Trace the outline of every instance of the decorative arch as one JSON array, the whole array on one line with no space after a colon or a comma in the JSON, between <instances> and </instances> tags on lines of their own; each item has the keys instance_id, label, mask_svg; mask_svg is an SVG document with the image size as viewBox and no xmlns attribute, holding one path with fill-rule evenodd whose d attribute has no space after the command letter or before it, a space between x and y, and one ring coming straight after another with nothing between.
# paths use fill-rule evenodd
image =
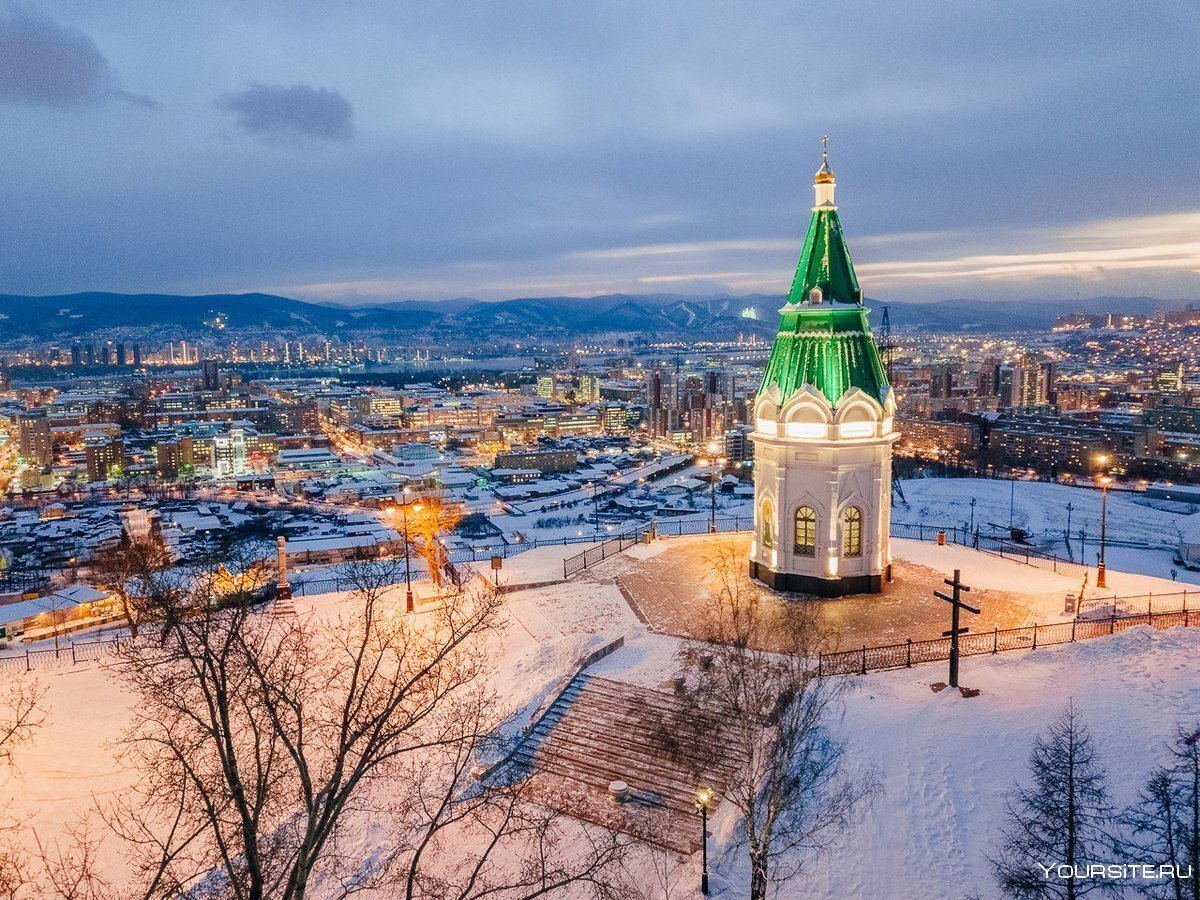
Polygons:
<instances>
[{"instance_id":1,"label":"decorative arch","mask_svg":"<svg viewBox=\"0 0 1200 900\"><path fill-rule=\"evenodd\" d=\"M785 430L788 437L823 439L828 436L828 427L833 421L833 410L821 391L811 385L806 385L791 396L780 410L781 417L785 424Z\"/></svg>"},{"instance_id":2,"label":"decorative arch","mask_svg":"<svg viewBox=\"0 0 1200 900\"><path fill-rule=\"evenodd\" d=\"M771 385L769 389L758 397L754 407L754 418L756 430L760 433L771 436L777 436L780 417L779 403L780 399L779 390L776 385Z\"/></svg>"},{"instance_id":3,"label":"decorative arch","mask_svg":"<svg viewBox=\"0 0 1200 900\"><path fill-rule=\"evenodd\" d=\"M759 527L761 543L764 549L774 549L776 538L775 531L774 506L770 497L765 497L761 503L759 513Z\"/></svg>"},{"instance_id":4,"label":"decorative arch","mask_svg":"<svg viewBox=\"0 0 1200 900\"><path fill-rule=\"evenodd\" d=\"M848 392L842 399L835 412L834 418L840 438L864 438L876 436L879 424L884 418L883 407L873 398L860 389L856 388Z\"/></svg>"}]
</instances>

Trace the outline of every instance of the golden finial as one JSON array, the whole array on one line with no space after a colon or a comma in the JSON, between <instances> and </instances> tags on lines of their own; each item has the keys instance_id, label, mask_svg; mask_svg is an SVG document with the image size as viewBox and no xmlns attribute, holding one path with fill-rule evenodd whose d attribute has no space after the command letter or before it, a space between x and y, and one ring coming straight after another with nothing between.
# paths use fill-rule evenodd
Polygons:
<instances>
[{"instance_id":1,"label":"golden finial","mask_svg":"<svg viewBox=\"0 0 1200 900\"><path fill-rule=\"evenodd\" d=\"M833 183L835 179L834 174L830 168L828 162L828 134L822 136L822 164L815 177L815 183L819 184L824 183Z\"/></svg>"}]
</instances>

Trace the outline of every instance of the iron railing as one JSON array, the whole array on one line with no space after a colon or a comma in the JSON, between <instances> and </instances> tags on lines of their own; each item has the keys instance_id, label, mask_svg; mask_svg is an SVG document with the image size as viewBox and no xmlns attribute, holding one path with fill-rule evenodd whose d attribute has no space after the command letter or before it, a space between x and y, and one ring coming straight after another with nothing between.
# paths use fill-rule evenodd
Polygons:
<instances>
[{"instance_id":1,"label":"iron railing","mask_svg":"<svg viewBox=\"0 0 1200 900\"><path fill-rule=\"evenodd\" d=\"M1077 604L1076 615L1081 618L1098 618L1145 613L1151 614L1157 611L1189 611L1189 595L1194 598L1197 592L1185 590L1179 591L1120 596L1094 597L1084 599Z\"/></svg>"},{"instance_id":2,"label":"iron railing","mask_svg":"<svg viewBox=\"0 0 1200 900\"><path fill-rule=\"evenodd\" d=\"M645 526L639 526L564 560L564 579L601 561L610 557L639 542L645 532Z\"/></svg>"},{"instance_id":3,"label":"iron railing","mask_svg":"<svg viewBox=\"0 0 1200 900\"><path fill-rule=\"evenodd\" d=\"M959 637L959 656L970 656L1061 644L1107 636L1138 626L1147 625L1157 629L1200 626L1200 613L1187 610L1126 615L1111 615L1106 618L1083 619L966 634ZM886 645L864 646L858 649L819 654L818 674L822 676L860 674L872 671L911 667L918 664L949 660L951 639L944 637Z\"/></svg>"},{"instance_id":4,"label":"iron railing","mask_svg":"<svg viewBox=\"0 0 1200 900\"><path fill-rule=\"evenodd\" d=\"M121 637L115 634L112 638L65 641L57 647L26 649L20 654L8 654L0 655L0 672L25 672L37 668L45 668L95 660L100 658L117 647Z\"/></svg>"}]
</instances>

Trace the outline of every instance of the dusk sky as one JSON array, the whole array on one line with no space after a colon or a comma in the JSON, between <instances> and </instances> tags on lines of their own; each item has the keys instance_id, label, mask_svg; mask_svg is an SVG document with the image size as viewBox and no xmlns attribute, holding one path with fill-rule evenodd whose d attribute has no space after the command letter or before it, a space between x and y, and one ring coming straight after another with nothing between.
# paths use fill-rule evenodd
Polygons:
<instances>
[{"instance_id":1,"label":"dusk sky","mask_svg":"<svg viewBox=\"0 0 1200 900\"><path fill-rule=\"evenodd\" d=\"M0 292L41 294L86 290L180 293L266 291L319 300L586 295L601 293L785 293L809 217L822 133L828 132L843 224L867 295L885 299L1028 298L1129 294L1200 299L1200 4L1195 0L1011 0L1001 3L395 3L219 2L149 3L73 0L0 6Z\"/></svg>"}]
</instances>

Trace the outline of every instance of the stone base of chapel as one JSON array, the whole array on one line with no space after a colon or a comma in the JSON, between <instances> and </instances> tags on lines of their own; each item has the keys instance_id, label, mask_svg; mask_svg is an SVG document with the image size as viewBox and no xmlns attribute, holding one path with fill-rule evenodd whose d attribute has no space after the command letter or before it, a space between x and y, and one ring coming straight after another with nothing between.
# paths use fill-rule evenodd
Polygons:
<instances>
[{"instance_id":1,"label":"stone base of chapel","mask_svg":"<svg viewBox=\"0 0 1200 900\"><path fill-rule=\"evenodd\" d=\"M749 576L776 591L813 595L821 597L840 597L859 594L877 594L883 592L884 574L867 574L839 577L823 577L796 573L778 572L752 560L749 565Z\"/></svg>"}]
</instances>

